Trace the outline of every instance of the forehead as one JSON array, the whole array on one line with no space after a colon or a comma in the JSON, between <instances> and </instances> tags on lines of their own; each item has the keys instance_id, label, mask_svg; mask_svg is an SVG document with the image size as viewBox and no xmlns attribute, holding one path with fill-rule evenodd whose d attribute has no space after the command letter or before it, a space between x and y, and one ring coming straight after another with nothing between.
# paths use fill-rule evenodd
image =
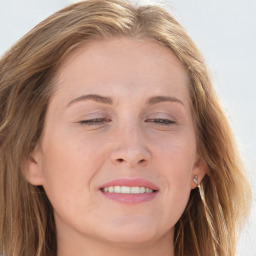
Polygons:
<instances>
[{"instance_id":1,"label":"forehead","mask_svg":"<svg viewBox=\"0 0 256 256\"><path fill-rule=\"evenodd\" d=\"M188 87L189 81L187 73L183 65L170 49L158 43L148 39L118 38L103 40L96 40L85 44L74 51L64 60L57 76L57 84L60 90L65 91L67 95L79 96L79 94L86 93L87 89L91 93L103 93L105 94L114 93L118 90L128 96L128 90L136 92L144 91L147 95L151 92L155 94L169 93L176 94L181 94L188 96Z\"/></svg>"},{"instance_id":2,"label":"forehead","mask_svg":"<svg viewBox=\"0 0 256 256\"><path fill-rule=\"evenodd\" d=\"M175 55L171 49L166 46L161 45L159 42L154 41L150 39L140 39L124 37L115 37L117 38L92 40L85 43L80 46L69 54L65 59L60 68L60 71L68 67L79 60L81 55L85 55L90 62L91 66L97 62L98 65L104 63L108 58L113 60L116 56L121 63L123 59L128 67L129 63L129 60L135 60L135 58L138 63L138 54L142 62L151 64L153 60L156 64L165 64L167 68L172 68L176 67L181 73L186 73L186 70L181 62Z\"/></svg>"}]
</instances>

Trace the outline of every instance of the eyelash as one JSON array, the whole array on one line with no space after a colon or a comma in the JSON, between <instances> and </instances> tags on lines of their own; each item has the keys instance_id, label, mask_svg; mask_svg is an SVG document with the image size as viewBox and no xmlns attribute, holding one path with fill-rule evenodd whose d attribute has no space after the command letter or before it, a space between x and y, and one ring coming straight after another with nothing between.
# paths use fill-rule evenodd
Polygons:
<instances>
[{"instance_id":1,"label":"eyelash","mask_svg":"<svg viewBox=\"0 0 256 256\"><path fill-rule=\"evenodd\" d=\"M155 118L157 119L147 119L146 122L152 122L157 124L158 125L166 126L170 126L175 124L175 122L169 119Z\"/></svg>"},{"instance_id":2,"label":"eyelash","mask_svg":"<svg viewBox=\"0 0 256 256\"><path fill-rule=\"evenodd\" d=\"M86 126L101 125L109 122L112 120L105 118L95 118L93 119L83 120L79 122L82 125ZM150 122L154 123L158 125L165 126L170 126L175 124L175 122L171 120L167 119L155 118L157 119L147 119L146 122Z\"/></svg>"},{"instance_id":3,"label":"eyelash","mask_svg":"<svg viewBox=\"0 0 256 256\"><path fill-rule=\"evenodd\" d=\"M82 125L86 126L101 125L105 123L107 123L111 121L110 119L104 118L95 118L93 119L83 120L79 122Z\"/></svg>"}]
</instances>

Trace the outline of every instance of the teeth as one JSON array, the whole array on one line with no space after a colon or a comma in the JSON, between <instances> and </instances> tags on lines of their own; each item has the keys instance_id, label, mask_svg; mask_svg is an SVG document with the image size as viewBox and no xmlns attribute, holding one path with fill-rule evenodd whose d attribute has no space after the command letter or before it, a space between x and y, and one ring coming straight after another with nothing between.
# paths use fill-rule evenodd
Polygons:
<instances>
[{"instance_id":1,"label":"teeth","mask_svg":"<svg viewBox=\"0 0 256 256\"><path fill-rule=\"evenodd\" d=\"M139 187L131 187L131 192L132 194L136 194L140 193Z\"/></svg>"},{"instance_id":2,"label":"teeth","mask_svg":"<svg viewBox=\"0 0 256 256\"><path fill-rule=\"evenodd\" d=\"M136 187L120 186L112 186L108 187L104 187L103 190L104 192L113 193L131 194L150 193L154 192L153 191L153 190L148 188L142 187Z\"/></svg>"},{"instance_id":3,"label":"teeth","mask_svg":"<svg viewBox=\"0 0 256 256\"><path fill-rule=\"evenodd\" d=\"M140 187L139 190L140 193L145 193L146 191L145 187Z\"/></svg>"},{"instance_id":4,"label":"teeth","mask_svg":"<svg viewBox=\"0 0 256 256\"><path fill-rule=\"evenodd\" d=\"M121 187L121 193L128 194L132 193L131 192L131 188L130 187L122 186Z\"/></svg>"},{"instance_id":5,"label":"teeth","mask_svg":"<svg viewBox=\"0 0 256 256\"><path fill-rule=\"evenodd\" d=\"M121 187L119 186L115 186L114 188L114 192L117 193L121 193Z\"/></svg>"},{"instance_id":6,"label":"teeth","mask_svg":"<svg viewBox=\"0 0 256 256\"><path fill-rule=\"evenodd\" d=\"M153 191L151 189L147 188L146 189L146 193L152 193Z\"/></svg>"}]
</instances>

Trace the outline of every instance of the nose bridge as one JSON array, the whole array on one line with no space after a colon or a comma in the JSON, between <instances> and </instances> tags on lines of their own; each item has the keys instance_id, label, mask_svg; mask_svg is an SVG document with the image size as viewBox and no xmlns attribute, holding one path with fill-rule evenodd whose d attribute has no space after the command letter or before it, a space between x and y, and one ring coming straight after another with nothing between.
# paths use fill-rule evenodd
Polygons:
<instances>
[{"instance_id":1,"label":"nose bridge","mask_svg":"<svg viewBox=\"0 0 256 256\"><path fill-rule=\"evenodd\" d=\"M131 167L135 167L137 165L144 165L150 162L151 156L150 152L146 144L145 137L142 130L139 125L132 121L128 121L119 127L116 138L115 149L114 147L111 156L112 161L116 164L125 164Z\"/></svg>"}]
</instances>

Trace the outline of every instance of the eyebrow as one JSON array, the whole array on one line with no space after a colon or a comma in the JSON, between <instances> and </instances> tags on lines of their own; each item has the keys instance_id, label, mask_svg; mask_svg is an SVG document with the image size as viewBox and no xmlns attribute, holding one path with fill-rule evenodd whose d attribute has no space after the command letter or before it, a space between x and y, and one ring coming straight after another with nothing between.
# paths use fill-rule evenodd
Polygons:
<instances>
[{"instance_id":1,"label":"eyebrow","mask_svg":"<svg viewBox=\"0 0 256 256\"><path fill-rule=\"evenodd\" d=\"M176 102L182 104L184 106L185 106L183 102L184 101L182 101L179 99L175 97L169 96L156 96L149 98L146 103L150 105L151 105L164 102Z\"/></svg>"},{"instance_id":2,"label":"eyebrow","mask_svg":"<svg viewBox=\"0 0 256 256\"><path fill-rule=\"evenodd\" d=\"M67 107L68 107L73 104L77 102L89 100L93 100L93 101L101 103L110 105L113 104L113 100L109 97L107 97L99 95L93 94L89 94L91 95L83 95L79 97L74 99L68 103Z\"/></svg>"},{"instance_id":3,"label":"eyebrow","mask_svg":"<svg viewBox=\"0 0 256 256\"><path fill-rule=\"evenodd\" d=\"M77 102L83 101L90 100L101 103L111 105L113 104L113 100L109 97L107 97L95 94L91 94L87 95L83 95L79 97L74 99L68 103L67 107ZM179 99L175 97L167 96L152 96L154 97L150 97L146 102L146 104L151 105L164 102L176 102L182 104L184 107L184 103Z\"/></svg>"}]
</instances>

